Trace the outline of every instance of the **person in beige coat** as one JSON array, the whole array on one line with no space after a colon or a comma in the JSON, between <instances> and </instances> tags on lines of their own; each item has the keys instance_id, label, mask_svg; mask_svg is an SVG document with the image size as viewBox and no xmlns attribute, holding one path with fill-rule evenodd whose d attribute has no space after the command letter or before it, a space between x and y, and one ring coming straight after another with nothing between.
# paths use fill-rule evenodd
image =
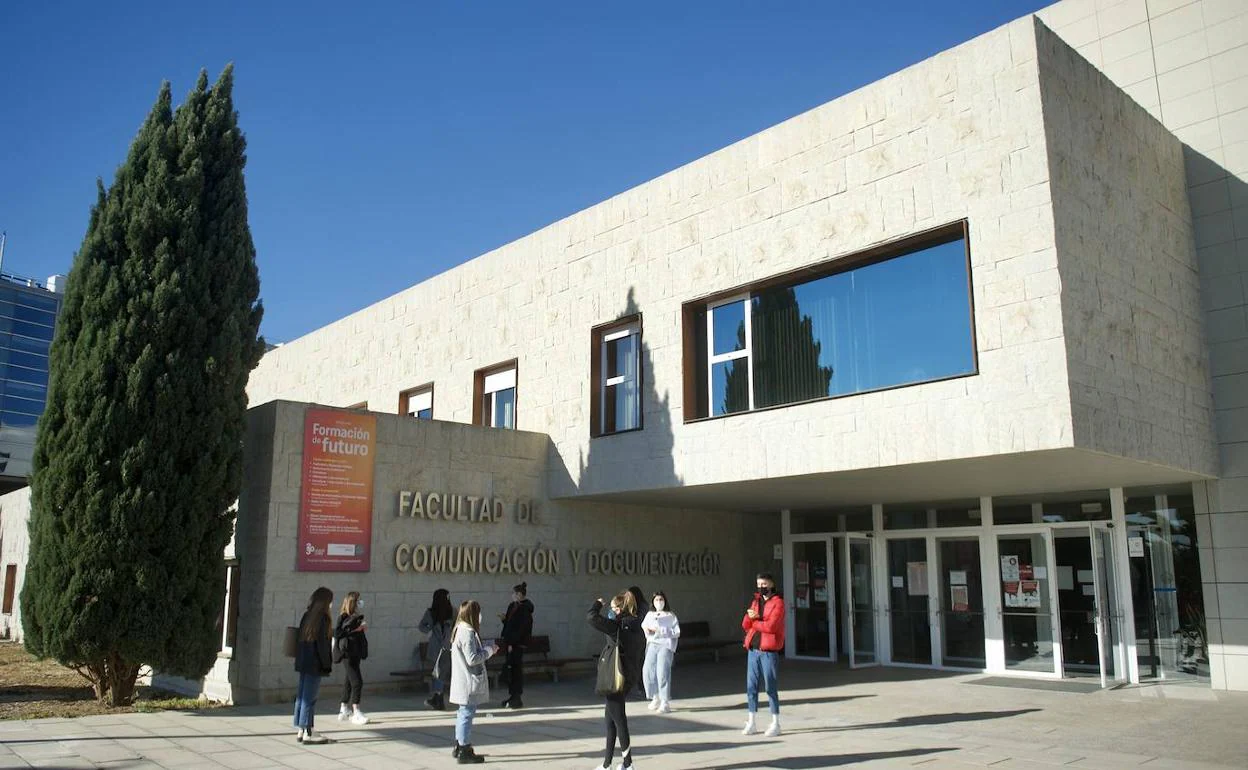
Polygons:
<instances>
[{"instance_id":1,"label":"person in beige coat","mask_svg":"<svg viewBox=\"0 0 1248 770\"><path fill-rule=\"evenodd\" d=\"M481 610L478 602L469 600L461 603L452 635L451 648L451 675L449 701L458 706L456 718L455 737L456 744L453 753L459 764L476 764L484 762L484 756L476 754L471 744L471 728L478 706L489 699L489 685L486 662L499 648L493 641L483 645L479 634Z\"/></svg>"}]
</instances>

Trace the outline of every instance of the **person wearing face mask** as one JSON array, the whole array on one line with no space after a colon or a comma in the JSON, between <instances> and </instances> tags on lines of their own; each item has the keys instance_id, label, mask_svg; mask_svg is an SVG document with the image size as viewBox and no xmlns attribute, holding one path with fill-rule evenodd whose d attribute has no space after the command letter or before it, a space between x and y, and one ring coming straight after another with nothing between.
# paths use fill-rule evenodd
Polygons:
<instances>
[{"instance_id":1,"label":"person wearing face mask","mask_svg":"<svg viewBox=\"0 0 1248 770\"><path fill-rule=\"evenodd\" d=\"M670 607L665 593L661 591L654 594L650 610L642 620L642 628L646 638L643 678L646 696L650 701L648 708L663 713L670 713L671 670L680 630L678 619Z\"/></svg>"},{"instance_id":2,"label":"person wearing face mask","mask_svg":"<svg viewBox=\"0 0 1248 770\"><path fill-rule=\"evenodd\" d=\"M604 770L611 770L617 739L621 750L622 760L615 770L627 770L634 767L630 734L626 711L627 695L635 686L640 674L637 663L644 645L644 637L637 614L635 600L631 593L624 591L614 596L610 603L611 617L603 617L602 610L605 602L599 597L587 612L587 620L591 627L616 642L618 646L621 672L624 686L619 692L605 695L604 718L606 733L605 757L598 767Z\"/></svg>"},{"instance_id":3,"label":"person wearing face mask","mask_svg":"<svg viewBox=\"0 0 1248 770\"><path fill-rule=\"evenodd\" d=\"M335 662L345 662L346 675L338 721L349 721L353 724L362 725L369 723L369 719L360 708L362 689L362 676L359 663L368 657L368 647L366 635L367 625L363 616L364 602L359 593L353 591L348 593L342 604L340 613L334 633L335 647Z\"/></svg>"},{"instance_id":4,"label":"person wearing face mask","mask_svg":"<svg viewBox=\"0 0 1248 770\"><path fill-rule=\"evenodd\" d=\"M500 704L504 708L518 709L522 707L523 681L523 654L532 634L534 605L527 597L527 583L523 582L513 587L512 601L502 616L503 625L500 638L506 646L506 654L504 668L502 674L508 680L509 696Z\"/></svg>"},{"instance_id":5,"label":"person wearing face mask","mask_svg":"<svg viewBox=\"0 0 1248 770\"><path fill-rule=\"evenodd\" d=\"M770 573L759 573L756 578L756 591L743 619L742 628L745 633L743 645L747 650L747 681L746 690L748 715L743 734L752 735L758 732L755 720L758 704L760 683L767 693L772 721L765 733L772 738L781 734L779 717L778 678L779 657L784 648L785 608L783 599L776 592L774 579Z\"/></svg>"}]
</instances>

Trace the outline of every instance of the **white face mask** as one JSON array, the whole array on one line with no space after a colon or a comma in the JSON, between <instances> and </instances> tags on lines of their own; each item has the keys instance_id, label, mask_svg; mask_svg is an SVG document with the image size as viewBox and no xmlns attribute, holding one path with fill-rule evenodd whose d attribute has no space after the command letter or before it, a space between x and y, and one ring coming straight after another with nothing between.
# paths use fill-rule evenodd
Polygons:
<instances>
[{"instance_id":1,"label":"white face mask","mask_svg":"<svg viewBox=\"0 0 1248 770\"><path fill-rule=\"evenodd\" d=\"M657 611L661 611L665 610L666 605L662 598L654 601L654 606Z\"/></svg>"},{"instance_id":2,"label":"white face mask","mask_svg":"<svg viewBox=\"0 0 1248 770\"><path fill-rule=\"evenodd\" d=\"M357 601L357 609L362 609L365 607L365 603L363 599L361 599Z\"/></svg>"}]
</instances>

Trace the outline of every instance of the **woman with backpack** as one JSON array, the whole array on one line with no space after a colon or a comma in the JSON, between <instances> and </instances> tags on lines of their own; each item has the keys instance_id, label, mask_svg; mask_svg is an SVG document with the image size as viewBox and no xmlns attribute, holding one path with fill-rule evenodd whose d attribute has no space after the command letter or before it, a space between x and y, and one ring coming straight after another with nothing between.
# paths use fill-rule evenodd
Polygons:
<instances>
[{"instance_id":1,"label":"woman with backpack","mask_svg":"<svg viewBox=\"0 0 1248 770\"><path fill-rule=\"evenodd\" d=\"M625 591L616 595L611 601L612 618L602 616L603 600L598 598L588 612L587 619L591 627L607 636L618 647L620 670L623 678L618 691L605 693L604 719L606 726L606 748L602 768L611 768L617 737L621 749L622 761L618 768L626 769L634 766L631 751L631 741L625 708L627 696L637 685L641 674L639 666L645 643L634 597L630 592Z\"/></svg>"},{"instance_id":2,"label":"woman with backpack","mask_svg":"<svg viewBox=\"0 0 1248 770\"><path fill-rule=\"evenodd\" d=\"M366 635L367 626L362 611L364 603L358 592L353 591L348 593L342 604L340 613L334 633L335 645L335 662L345 662L346 675L338 720L345 721L349 719L352 724L363 725L368 723L369 719L359 708L362 691L362 676L359 663L368 657L368 647Z\"/></svg>"},{"instance_id":3,"label":"woman with backpack","mask_svg":"<svg viewBox=\"0 0 1248 770\"><path fill-rule=\"evenodd\" d=\"M426 647L426 663L431 665L430 669L432 673L431 689L432 695L424 702L433 709L441 710L445 708L444 692L445 686L450 678L451 666L451 656L449 652L452 631L455 618L455 611L449 599L449 592L445 589L439 589L434 592L431 605L425 612L419 624L419 631L429 635Z\"/></svg>"},{"instance_id":4,"label":"woman with backpack","mask_svg":"<svg viewBox=\"0 0 1248 770\"><path fill-rule=\"evenodd\" d=\"M483 644L479 636L480 624L480 604L470 599L460 604L452 634L451 649L451 683L449 697L450 702L458 706L455 729L455 747L452 754L459 764L478 764L485 761L484 756L476 754L471 743L471 731L476 712L480 704L489 700L489 681L485 661L499 650L495 643Z\"/></svg>"},{"instance_id":5,"label":"woman with backpack","mask_svg":"<svg viewBox=\"0 0 1248 770\"><path fill-rule=\"evenodd\" d=\"M328 742L327 738L314 732L314 713L322 677L329 675L332 671L333 623L330 613L333 600L332 590L321 586L313 592L308 606L300 621L296 639L295 669L299 674L295 703L294 724L298 731L297 742L307 744L323 744Z\"/></svg>"}]
</instances>

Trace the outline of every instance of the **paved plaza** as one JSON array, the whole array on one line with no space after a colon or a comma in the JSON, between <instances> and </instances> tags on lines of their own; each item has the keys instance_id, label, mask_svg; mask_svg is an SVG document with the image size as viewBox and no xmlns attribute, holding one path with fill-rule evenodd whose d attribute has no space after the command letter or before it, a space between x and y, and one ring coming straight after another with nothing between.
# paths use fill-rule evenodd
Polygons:
<instances>
[{"instance_id":1,"label":"paved plaza","mask_svg":"<svg viewBox=\"0 0 1248 770\"><path fill-rule=\"evenodd\" d=\"M785 734L778 738L739 735L744 709L741 660L678 666L674 677L681 696L672 715L651 714L640 699L629 704L636 762L639 769L730 770L767 767L806 770L829 767L1008 768L1236 768L1248 767L1248 695L1177 686L1145 686L1108 691L1068 692L1019 687L981 676L953 676L896 668L853 671L817 663L785 662L782 672ZM0 722L0 767L91 768L439 768L452 767L453 713L426 711L421 693L365 697L372 724L358 728L336 722L336 678L324 687L317 724L334 742L317 748L296 745L287 705L243 707L207 711ZM531 683L522 712L486 710L478 718L473 741L491 764L513 767L588 770L599 760L602 746L602 706L592 694L592 679Z\"/></svg>"}]
</instances>

